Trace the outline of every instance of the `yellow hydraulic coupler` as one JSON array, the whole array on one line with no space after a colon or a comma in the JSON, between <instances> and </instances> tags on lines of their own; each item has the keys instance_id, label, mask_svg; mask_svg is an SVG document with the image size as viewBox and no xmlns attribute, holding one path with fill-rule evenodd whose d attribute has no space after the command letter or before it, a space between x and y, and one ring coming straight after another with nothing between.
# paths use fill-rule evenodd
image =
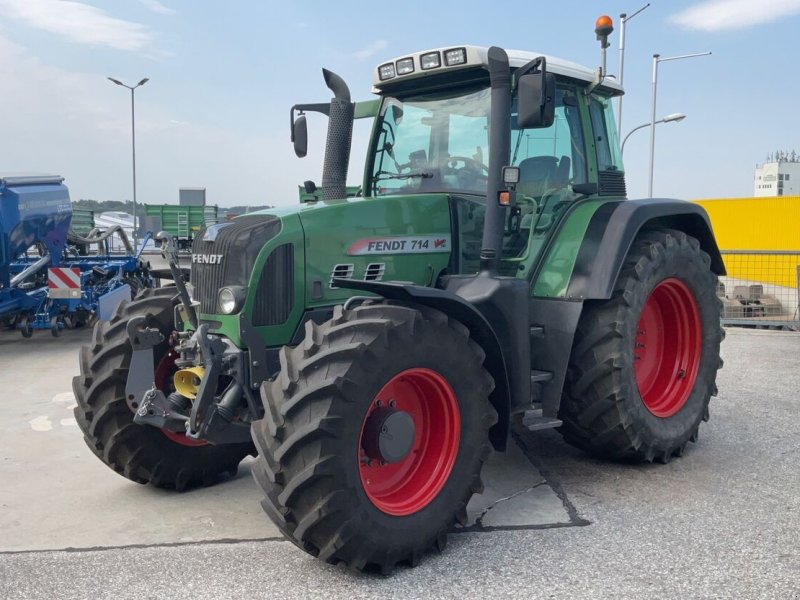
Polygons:
<instances>
[{"instance_id":1,"label":"yellow hydraulic coupler","mask_svg":"<svg viewBox=\"0 0 800 600\"><path fill-rule=\"evenodd\" d=\"M174 378L174 383L176 391L182 395L193 400L196 398L199 386L204 375L204 367L191 367L193 368L182 369L175 373Z\"/></svg>"}]
</instances>

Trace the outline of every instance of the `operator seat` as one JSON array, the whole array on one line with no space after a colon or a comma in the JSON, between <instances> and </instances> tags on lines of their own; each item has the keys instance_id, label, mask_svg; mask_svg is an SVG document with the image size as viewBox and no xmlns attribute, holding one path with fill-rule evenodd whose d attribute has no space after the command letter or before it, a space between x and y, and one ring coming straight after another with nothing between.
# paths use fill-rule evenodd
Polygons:
<instances>
[{"instance_id":1,"label":"operator seat","mask_svg":"<svg viewBox=\"0 0 800 600\"><path fill-rule=\"evenodd\" d=\"M552 156L536 156L524 159L519 163L520 175L520 180L517 186L517 192L530 198L540 198L550 186L550 182L556 178L558 172L559 160Z\"/></svg>"}]
</instances>

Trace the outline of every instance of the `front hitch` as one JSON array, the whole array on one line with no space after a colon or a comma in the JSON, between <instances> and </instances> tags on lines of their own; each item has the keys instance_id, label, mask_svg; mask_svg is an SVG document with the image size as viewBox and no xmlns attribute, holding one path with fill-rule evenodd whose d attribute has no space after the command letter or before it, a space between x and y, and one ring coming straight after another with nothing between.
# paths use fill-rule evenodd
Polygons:
<instances>
[{"instance_id":1,"label":"front hitch","mask_svg":"<svg viewBox=\"0 0 800 600\"><path fill-rule=\"evenodd\" d=\"M147 425L186 434L187 438L207 441L213 444L245 443L250 441L249 423L238 421L236 407L244 391L240 383L232 383L216 403L216 396L219 380L224 371L223 364L225 357L226 346L220 338L208 334L209 325L203 324L198 328L193 337L197 344L203 361L204 373L193 401L177 392L167 397L152 384L144 383L153 380L153 346L161 341L154 334L154 330L141 330L137 327L129 328L129 337L132 332L136 335L131 338L138 371L134 371L134 359L131 364L131 373L136 375L136 385L134 389L134 380L131 376L125 390L129 398L143 398L140 404L130 404L135 411L134 422L140 425ZM144 362L149 359L149 372L144 372Z\"/></svg>"}]
</instances>

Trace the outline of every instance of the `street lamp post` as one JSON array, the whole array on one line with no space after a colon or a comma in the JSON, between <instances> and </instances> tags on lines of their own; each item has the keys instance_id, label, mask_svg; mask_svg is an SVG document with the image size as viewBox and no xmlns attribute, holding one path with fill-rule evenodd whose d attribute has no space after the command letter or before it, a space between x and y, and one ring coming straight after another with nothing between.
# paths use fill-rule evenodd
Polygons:
<instances>
[{"instance_id":1,"label":"street lamp post","mask_svg":"<svg viewBox=\"0 0 800 600\"><path fill-rule=\"evenodd\" d=\"M657 124L675 122L679 122L685 119L687 115L680 113L672 113L655 122ZM651 126L651 122L647 122L631 130L624 138L621 144L620 152L624 154L624 146L629 137L636 131Z\"/></svg>"},{"instance_id":2,"label":"street lamp post","mask_svg":"<svg viewBox=\"0 0 800 600\"><path fill-rule=\"evenodd\" d=\"M129 86L114 78L108 77L109 80L115 84L129 89L131 93L131 116L132 138L132 166L133 188L133 239L134 250L138 245L137 220L136 174L135 134L135 90L149 81L149 78L144 78L134 86Z\"/></svg>"},{"instance_id":3,"label":"street lamp post","mask_svg":"<svg viewBox=\"0 0 800 600\"><path fill-rule=\"evenodd\" d=\"M618 80L621 87L623 85L624 67L625 39L626 23L649 7L650 3L646 4L631 15L624 13L620 14L620 24L619 51L620 55L619 60L619 67ZM622 136L622 108L623 96L619 96L617 107L617 119L618 137Z\"/></svg>"},{"instance_id":4,"label":"street lamp post","mask_svg":"<svg viewBox=\"0 0 800 600\"><path fill-rule=\"evenodd\" d=\"M653 192L653 185L654 163L656 112L658 66L660 62L679 60L703 56L713 54L709 51L698 53L688 54L663 58L658 54L653 55L652 99L650 142L649 178L648 191L648 196L652 198Z\"/></svg>"}]
</instances>

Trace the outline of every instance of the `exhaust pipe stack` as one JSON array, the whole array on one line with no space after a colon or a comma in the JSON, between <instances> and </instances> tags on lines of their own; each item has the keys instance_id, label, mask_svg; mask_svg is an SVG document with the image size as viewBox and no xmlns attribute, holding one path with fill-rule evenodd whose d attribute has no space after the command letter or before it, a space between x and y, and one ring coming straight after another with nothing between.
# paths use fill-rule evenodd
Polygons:
<instances>
[{"instance_id":1,"label":"exhaust pipe stack","mask_svg":"<svg viewBox=\"0 0 800 600\"><path fill-rule=\"evenodd\" d=\"M349 163L354 117L354 107L348 87L341 77L329 70L323 68L323 75L327 86L335 94L330 103L330 111L322 179L323 201L346 199L347 195L346 188L346 180Z\"/></svg>"}]
</instances>

